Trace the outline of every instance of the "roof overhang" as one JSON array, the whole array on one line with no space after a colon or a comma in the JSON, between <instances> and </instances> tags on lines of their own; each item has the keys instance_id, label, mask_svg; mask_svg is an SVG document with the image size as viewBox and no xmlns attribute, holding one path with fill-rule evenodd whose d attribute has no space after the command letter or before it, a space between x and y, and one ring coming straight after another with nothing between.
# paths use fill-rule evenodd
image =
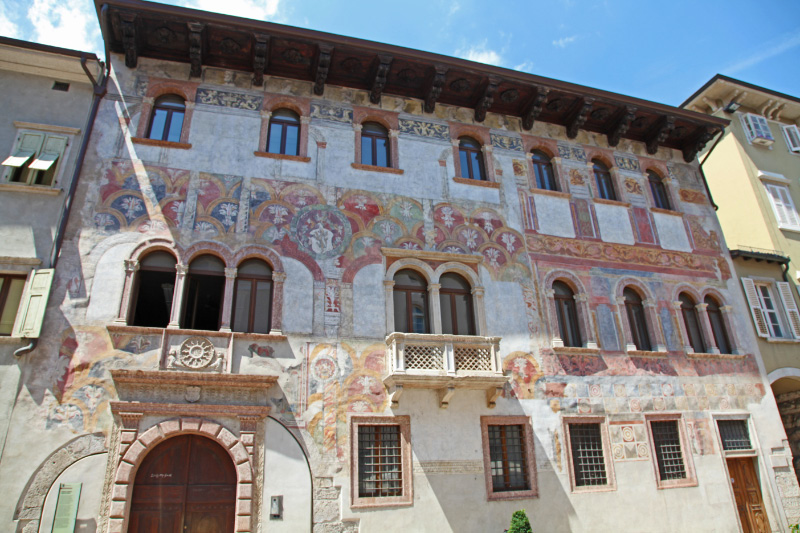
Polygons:
<instances>
[{"instance_id":1,"label":"roof overhang","mask_svg":"<svg viewBox=\"0 0 800 533\"><path fill-rule=\"evenodd\" d=\"M608 135L609 145L616 146L622 137L645 143L649 153L654 154L660 146L681 150L686 161L692 161L705 144L728 124L727 120L648 101L503 68L421 51L305 29L136 0L95 0L103 34L110 51L125 55L126 67L135 68L139 57L190 63L192 76L200 76L203 66L253 72L253 85L262 86L264 74L313 82L315 95L322 96L327 84L369 91L371 101L378 104L382 94L423 99L425 112L432 113L437 103L474 109L476 121L482 122L488 112L520 117L524 130L530 130L536 120L566 126L568 138L576 137L579 129Z\"/></svg>"}]
</instances>

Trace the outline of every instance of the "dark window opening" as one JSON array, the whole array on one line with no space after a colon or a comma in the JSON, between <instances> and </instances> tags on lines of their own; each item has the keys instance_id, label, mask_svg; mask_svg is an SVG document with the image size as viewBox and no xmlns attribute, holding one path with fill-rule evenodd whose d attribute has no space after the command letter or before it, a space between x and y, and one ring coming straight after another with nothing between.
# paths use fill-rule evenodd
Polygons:
<instances>
[{"instance_id":1,"label":"dark window opening","mask_svg":"<svg viewBox=\"0 0 800 533\"><path fill-rule=\"evenodd\" d=\"M11 336L26 281L26 276L0 275L0 336Z\"/></svg>"},{"instance_id":2,"label":"dark window opening","mask_svg":"<svg viewBox=\"0 0 800 533\"><path fill-rule=\"evenodd\" d=\"M257 259L251 259L244 262L238 267L236 281L232 322L234 332L269 333L271 324L272 282L272 271L266 263Z\"/></svg>"},{"instance_id":3,"label":"dark window opening","mask_svg":"<svg viewBox=\"0 0 800 533\"><path fill-rule=\"evenodd\" d=\"M138 283L134 308L132 325L146 327L165 327L169 324L176 276L176 259L170 253L159 251L149 254L141 260L138 276Z\"/></svg>"},{"instance_id":4,"label":"dark window opening","mask_svg":"<svg viewBox=\"0 0 800 533\"><path fill-rule=\"evenodd\" d=\"M594 423L576 423L569 425L569 429L574 476L576 487L604 485L608 483L600 428L600 424Z\"/></svg>"},{"instance_id":5,"label":"dark window opening","mask_svg":"<svg viewBox=\"0 0 800 533\"><path fill-rule=\"evenodd\" d=\"M707 312L716 344L721 353L726 354L730 354L732 350L730 341L719 304L713 297L708 296L704 299L707 306Z\"/></svg>"},{"instance_id":6,"label":"dark window opening","mask_svg":"<svg viewBox=\"0 0 800 533\"><path fill-rule=\"evenodd\" d=\"M480 143L468 137L460 138L459 145L459 154L461 170L461 177L476 180L486 180L483 156Z\"/></svg>"},{"instance_id":7,"label":"dark window opening","mask_svg":"<svg viewBox=\"0 0 800 533\"><path fill-rule=\"evenodd\" d=\"M440 308L443 334L462 335L475 335L475 328L472 297L470 285L460 275L448 273L441 276L440 281L441 285L440 292Z\"/></svg>"},{"instance_id":8,"label":"dark window opening","mask_svg":"<svg viewBox=\"0 0 800 533\"><path fill-rule=\"evenodd\" d=\"M753 448L749 437L749 433L746 420L718 420L718 425L722 442L723 449L727 451L738 450L749 450Z\"/></svg>"},{"instance_id":9,"label":"dark window opening","mask_svg":"<svg viewBox=\"0 0 800 533\"><path fill-rule=\"evenodd\" d=\"M686 293L679 294L679 300L681 304L681 311L684 323L691 347L695 353L705 353L706 349L702 335L696 305L692 298Z\"/></svg>"},{"instance_id":10,"label":"dark window opening","mask_svg":"<svg viewBox=\"0 0 800 533\"><path fill-rule=\"evenodd\" d=\"M636 291L630 288L626 288L623 292L623 294L629 325L635 345L637 350L650 351L652 350L649 334L647 328L645 312L642 302L642 299Z\"/></svg>"},{"instance_id":11,"label":"dark window opening","mask_svg":"<svg viewBox=\"0 0 800 533\"><path fill-rule=\"evenodd\" d=\"M402 496L402 455L400 429L399 425L358 425L358 483L359 497L383 497Z\"/></svg>"},{"instance_id":12,"label":"dark window opening","mask_svg":"<svg viewBox=\"0 0 800 533\"><path fill-rule=\"evenodd\" d=\"M395 284L393 294L395 327L395 331L407 333L429 333L428 299L427 284L421 275L411 270L401 270L395 274L394 279Z\"/></svg>"},{"instance_id":13,"label":"dark window opening","mask_svg":"<svg viewBox=\"0 0 800 533\"><path fill-rule=\"evenodd\" d=\"M372 122L367 122L362 125L361 138L361 164L385 167L390 167L389 148L389 136L387 130L379 124Z\"/></svg>"},{"instance_id":14,"label":"dark window opening","mask_svg":"<svg viewBox=\"0 0 800 533\"><path fill-rule=\"evenodd\" d=\"M526 454L524 443L524 429L522 425L489 425L488 430L493 491L498 492L506 491L529 490L530 488L527 469Z\"/></svg>"},{"instance_id":15,"label":"dark window opening","mask_svg":"<svg viewBox=\"0 0 800 533\"><path fill-rule=\"evenodd\" d=\"M655 207L663 209L670 210L671 207L666 187L662 178L652 171L648 171L648 179L653 197Z\"/></svg>"},{"instance_id":16,"label":"dark window opening","mask_svg":"<svg viewBox=\"0 0 800 533\"><path fill-rule=\"evenodd\" d=\"M66 92L70 89L70 84L65 82L63 82L55 81L52 87L52 90L63 91L61 92Z\"/></svg>"},{"instance_id":17,"label":"dark window opening","mask_svg":"<svg viewBox=\"0 0 800 533\"><path fill-rule=\"evenodd\" d=\"M572 347L578 347L582 346L582 340L581 338L574 293L567 284L561 281L557 281L553 283L554 297L560 337L563 341L565 346Z\"/></svg>"},{"instance_id":18,"label":"dark window opening","mask_svg":"<svg viewBox=\"0 0 800 533\"><path fill-rule=\"evenodd\" d=\"M295 156L299 155L300 127L300 120L297 114L290 110L286 109L279 109L272 114L269 125L269 131L267 145L267 152L277 154L290 155Z\"/></svg>"},{"instance_id":19,"label":"dark window opening","mask_svg":"<svg viewBox=\"0 0 800 533\"><path fill-rule=\"evenodd\" d=\"M617 200L617 196L615 190L612 177L609 169L605 164L598 160L592 160L594 173L598 189L598 194L600 198L610 200Z\"/></svg>"},{"instance_id":20,"label":"dark window opening","mask_svg":"<svg viewBox=\"0 0 800 533\"><path fill-rule=\"evenodd\" d=\"M533 169L536 181L536 186L538 189L542 189L554 191L558 190L557 184L551 161L551 159L543 152L535 149L532 153L532 161Z\"/></svg>"},{"instance_id":21,"label":"dark window opening","mask_svg":"<svg viewBox=\"0 0 800 533\"><path fill-rule=\"evenodd\" d=\"M190 263L187 281L187 292L182 327L188 329L215 331L219 330L222 311L222 306L225 283L224 270L224 265L220 259L210 255L202 255Z\"/></svg>"},{"instance_id":22,"label":"dark window opening","mask_svg":"<svg viewBox=\"0 0 800 533\"><path fill-rule=\"evenodd\" d=\"M686 474L681 446L678 422L674 420L668 421L655 421L651 422L651 427L654 447L656 452L659 474L659 476L662 481L687 478Z\"/></svg>"},{"instance_id":23,"label":"dark window opening","mask_svg":"<svg viewBox=\"0 0 800 533\"><path fill-rule=\"evenodd\" d=\"M180 142L182 128L185 112L185 102L182 97L175 95L165 95L156 100L154 108L152 113L148 138L156 140L160 140L172 142Z\"/></svg>"}]
</instances>

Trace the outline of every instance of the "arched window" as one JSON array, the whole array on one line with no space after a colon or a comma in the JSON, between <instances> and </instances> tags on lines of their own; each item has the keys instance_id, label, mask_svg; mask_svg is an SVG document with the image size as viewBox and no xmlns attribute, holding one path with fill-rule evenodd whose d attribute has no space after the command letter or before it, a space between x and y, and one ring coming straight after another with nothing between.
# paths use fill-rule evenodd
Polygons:
<instances>
[{"instance_id":1,"label":"arched window","mask_svg":"<svg viewBox=\"0 0 800 533\"><path fill-rule=\"evenodd\" d=\"M361 136L361 164L385 167L390 167L389 146L389 138L388 131L380 124L373 122L367 122L362 125Z\"/></svg>"},{"instance_id":2,"label":"arched window","mask_svg":"<svg viewBox=\"0 0 800 533\"><path fill-rule=\"evenodd\" d=\"M471 289L469 283L460 275L452 273L446 273L441 276L440 280L441 286L440 291L440 306L442 329L442 334L463 335L475 335L475 327Z\"/></svg>"},{"instance_id":3,"label":"arched window","mask_svg":"<svg viewBox=\"0 0 800 533\"><path fill-rule=\"evenodd\" d=\"M651 351L652 347L647 327L645 311L642 302L642 297L633 289L629 287L624 289L623 294L629 325L635 346L637 350Z\"/></svg>"},{"instance_id":4,"label":"arched window","mask_svg":"<svg viewBox=\"0 0 800 533\"><path fill-rule=\"evenodd\" d=\"M468 137L462 137L459 141L459 153L461 172L461 177L476 180L486 180L484 166L483 155L481 149L481 145L473 139Z\"/></svg>"},{"instance_id":5,"label":"arched window","mask_svg":"<svg viewBox=\"0 0 800 533\"><path fill-rule=\"evenodd\" d=\"M171 254L164 251L157 251L149 254L141 260L138 273L138 278L134 308L132 325L146 327L166 327L169 322L176 276L176 258Z\"/></svg>"},{"instance_id":6,"label":"arched window","mask_svg":"<svg viewBox=\"0 0 800 533\"><path fill-rule=\"evenodd\" d=\"M269 334L271 321L272 283L272 271L266 263L258 259L249 259L240 264L237 270L237 275L235 287L235 297L233 309L233 331Z\"/></svg>"},{"instance_id":7,"label":"arched window","mask_svg":"<svg viewBox=\"0 0 800 533\"><path fill-rule=\"evenodd\" d=\"M707 295L704 301L707 305L707 312L716 344L721 353L726 354L730 354L732 349L730 341L719 304L713 296Z\"/></svg>"},{"instance_id":8,"label":"arched window","mask_svg":"<svg viewBox=\"0 0 800 533\"><path fill-rule=\"evenodd\" d=\"M575 300L575 295L572 289L565 283L561 281L555 281L553 284L554 298L560 336L564 343L564 346L573 347L582 347L582 342Z\"/></svg>"},{"instance_id":9,"label":"arched window","mask_svg":"<svg viewBox=\"0 0 800 533\"><path fill-rule=\"evenodd\" d=\"M188 272L187 285L182 327L186 329L209 330L219 330L225 282L224 271L224 263L218 258L212 255L202 255L191 262Z\"/></svg>"},{"instance_id":10,"label":"arched window","mask_svg":"<svg viewBox=\"0 0 800 533\"><path fill-rule=\"evenodd\" d=\"M597 185L599 197L603 199L612 200L617 200L617 196L615 191L611 174L609 169L602 161L595 159L592 160L594 173Z\"/></svg>"},{"instance_id":11,"label":"arched window","mask_svg":"<svg viewBox=\"0 0 800 533\"><path fill-rule=\"evenodd\" d=\"M148 136L150 139L174 142L180 142L181 135L185 111L185 102L183 98L177 95L169 94L160 97L156 100L152 114L149 132Z\"/></svg>"},{"instance_id":12,"label":"arched window","mask_svg":"<svg viewBox=\"0 0 800 533\"><path fill-rule=\"evenodd\" d=\"M647 173L655 207L670 210L671 207L666 187L662 178L657 174L651 170Z\"/></svg>"},{"instance_id":13,"label":"arched window","mask_svg":"<svg viewBox=\"0 0 800 533\"><path fill-rule=\"evenodd\" d=\"M531 155L534 174L536 181L536 188L554 191L558 190L557 184L550 158L543 152L539 150L534 150Z\"/></svg>"},{"instance_id":14,"label":"arched window","mask_svg":"<svg viewBox=\"0 0 800 533\"><path fill-rule=\"evenodd\" d=\"M686 331L691 347L695 353L705 353L706 350L701 331L701 329L695 302L687 293L681 293L679 296L681 311Z\"/></svg>"},{"instance_id":15,"label":"arched window","mask_svg":"<svg viewBox=\"0 0 800 533\"><path fill-rule=\"evenodd\" d=\"M300 123L298 115L293 111L286 109L280 109L273 112L270 119L267 146L267 153L290 155L295 156L299 155Z\"/></svg>"},{"instance_id":16,"label":"arched window","mask_svg":"<svg viewBox=\"0 0 800 533\"><path fill-rule=\"evenodd\" d=\"M419 274L412 270L401 270L396 273L394 277L395 282L393 295L394 303L394 309L395 331L409 333L429 333L428 293L426 280Z\"/></svg>"}]
</instances>

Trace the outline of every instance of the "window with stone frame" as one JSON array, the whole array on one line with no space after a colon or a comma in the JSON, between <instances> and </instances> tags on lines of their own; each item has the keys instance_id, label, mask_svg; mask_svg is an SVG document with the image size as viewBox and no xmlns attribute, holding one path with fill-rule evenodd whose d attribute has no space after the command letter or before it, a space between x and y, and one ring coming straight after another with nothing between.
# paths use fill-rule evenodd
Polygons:
<instances>
[{"instance_id":1,"label":"window with stone frame","mask_svg":"<svg viewBox=\"0 0 800 533\"><path fill-rule=\"evenodd\" d=\"M382 167L391 167L389 132L383 126L375 122L366 122L362 124L361 137L361 164Z\"/></svg>"},{"instance_id":2,"label":"window with stone frame","mask_svg":"<svg viewBox=\"0 0 800 533\"><path fill-rule=\"evenodd\" d=\"M688 294L683 291L679 296L681 314L686 333L691 347L694 353L705 353L707 350L703 337L699 318L694 299Z\"/></svg>"},{"instance_id":3,"label":"window with stone frame","mask_svg":"<svg viewBox=\"0 0 800 533\"><path fill-rule=\"evenodd\" d=\"M649 185L652 194L654 205L657 208L668 210L672 209L667 189L663 178L650 169L647 173Z\"/></svg>"},{"instance_id":4,"label":"window with stone frame","mask_svg":"<svg viewBox=\"0 0 800 533\"><path fill-rule=\"evenodd\" d=\"M428 305L428 284L424 277L414 270L406 269L397 272L394 276L394 285L393 292L395 331L407 333L427 333L431 332Z\"/></svg>"},{"instance_id":5,"label":"window with stone frame","mask_svg":"<svg viewBox=\"0 0 800 533\"><path fill-rule=\"evenodd\" d=\"M269 128L266 152L270 153L295 156L299 156L300 130L300 120L298 116L295 112L288 109L278 109L272 113L269 123Z\"/></svg>"},{"instance_id":6,"label":"window with stone frame","mask_svg":"<svg viewBox=\"0 0 800 533\"><path fill-rule=\"evenodd\" d=\"M186 296L184 306L183 319L181 325L182 329L191 329L213 331L218 331L220 327L223 306L224 290L225 285L224 264L218 257L209 254L198 257L190 262L186 282Z\"/></svg>"},{"instance_id":7,"label":"window with stone frame","mask_svg":"<svg viewBox=\"0 0 800 533\"><path fill-rule=\"evenodd\" d=\"M598 194L598 198L609 200L618 200L610 170L603 162L597 159L592 160L593 170L596 182Z\"/></svg>"},{"instance_id":8,"label":"window with stone frame","mask_svg":"<svg viewBox=\"0 0 800 533\"><path fill-rule=\"evenodd\" d=\"M615 474L610 455L609 438L605 418L600 416L569 416L564 418L564 428L571 485L573 492L585 492L615 490L616 486Z\"/></svg>"},{"instance_id":9,"label":"window with stone frame","mask_svg":"<svg viewBox=\"0 0 800 533\"><path fill-rule=\"evenodd\" d=\"M460 275L453 273L445 273L440 278L440 286L439 292L442 333L456 335L475 335L476 331L473 307L473 300L469 283Z\"/></svg>"},{"instance_id":10,"label":"window with stone frame","mask_svg":"<svg viewBox=\"0 0 800 533\"><path fill-rule=\"evenodd\" d=\"M351 452L351 506L355 508L409 505L413 503L413 492L410 435L410 416L352 416L350 420Z\"/></svg>"},{"instance_id":11,"label":"window with stone frame","mask_svg":"<svg viewBox=\"0 0 800 533\"><path fill-rule=\"evenodd\" d=\"M533 150L531 154L531 159L535 180L535 188L540 189L554 191L558 191L558 185L553 168L551 159L547 154L540 150Z\"/></svg>"},{"instance_id":12,"label":"window with stone frame","mask_svg":"<svg viewBox=\"0 0 800 533\"><path fill-rule=\"evenodd\" d=\"M623 292L623 297L628 321L632 337L637 350L648 351L652 351L652 346L648 330L645 310L643 304L643 300L636 290L630 287L626 287Z\"/></svg>"},{"instance_id":13,"label":"window with stone frame","mask_svg":"<svg viewBox=\"0 0 800 533\"><path fill-rule=\"evenodd\" d=\"M532 427L529 418L524 416L482 416L481 421L487 494L489 500L498 500L519 499L537 497L538 493Z\"/></svg>"},{"instance_id":14,"label":"window with stone frame","mask_svg":"<svg viewBox=\"0 0 800 533\"><path fill-rule=\"evenodd\" d=\"M10 336L12 332L19 307L26 283L26 276L15 274L0 274L0 336Z\"/></svg>"},{"instance_id":15,"label":"window with stone frame","mask_svg":"<svg viewBox=\"0 0 800 533\"><path fill-rule=\"evenodd\" d=\"M57 185L61 174L70 140L70 135L80 132L76 129L15 122L19 129L15 146L11 155L2 162L5 173L6 181L13 184L50 187ZM46 131L50 128L54 131Z\"/></svg>"},{"instance_id":16,"label":"window with stone frame","mask_svg":"<svg viewBox=\"0 0 800 533\"><path fill-rule=\"evenodd\" d=\"M176 258L170 253L163 251L156 251L146 255L140 262L137 278L134 298L132 302L131 325L146 327L167 327L170 317L173 300L176 277Z\"/></svg>"},{"instance_id":17,"label":"window with stone frame","mask_svg":"<svg viewBox=\"0 0 800 533\"><path fill-rule=\"evenodd\" d=\"M680 414L665 413L667 414L645 416L650 443L652 457L657 486L661 488L696 486L697 482L693 462L684 424Z\"/></svg>"},{"instance_id":18,"label":"window with stone frame","mask_svg":"<svg viewBox=\"0 0 800 533\"><path fill-rule=\"evenodd\" d=\"M558 324L559 335L566 347L581 347L583 342L580 327L575 299L575 293L565 282L558 280L553 283L554 298Z\"/></svg>"},{"instance_id":19,"label":"window with stone frame","mask_svg":"<svg viewBox=\"0 0 800 533\"><path fill-rule=\"evenodd\" d=\"M156 100L150 117L150 122L147 135L149 139L173 142L180 142L186 109L186 104L184 98L175 94L168 94L160 97Z\"/></svg>"},{"instance_id":20,"label":"window with stone frame","mask_svg":"<svg viewBox=\"0 0 800 533\"><path fill-rule=\"evenodd\" d=\"M272 291L272 270L267 263L259 259L249 259L241 263L237 268L232 315L232 330L238 332L258 333L265 334L269 333L271 325Z\"/></svg>"},{"instance_id":21,"label":"window with stone frame","mask_svg":"<svg viewBox=\"0 0 800 533\"><path fill-rule=\"evenodd\" d=\"M725 323L720 304L713 296L709 295L703 300L707 306L706 310L709 320L716 345L721 354L728 354L732 353L732 346L728 332Z\"/></svg>"},{"instance_id":22,"label":"window with stone frame","mask_svg":"<svg viewBox=\"0 0 800 533\"><path fill-rule=\"evenodd\" d=\"M463 137L459 139L459 157L461 177L463 178L483 181L487 180L483 155L480 143L469 137Z\"/></svg>"},{"instance_id":23,"label":"window with stone frame","mask_svg":"<svg viewBox=\"0 0 800 533\"><path fill-rule=\"evenodd\" d=\"M764 279L748 278L741 278L746 298L748 302L753 320L758 336L767 339L793 339L800 340L800 309L795 299L790 283Z\"/></svg>"}]
</instances>

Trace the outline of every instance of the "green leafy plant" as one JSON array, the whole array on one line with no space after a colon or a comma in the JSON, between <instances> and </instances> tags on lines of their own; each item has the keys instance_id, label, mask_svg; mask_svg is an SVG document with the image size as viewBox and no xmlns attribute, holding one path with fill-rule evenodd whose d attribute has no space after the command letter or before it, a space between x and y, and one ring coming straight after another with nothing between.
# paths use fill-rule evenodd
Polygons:
<instances>
[{"instance_id":1,"label":"green leafy plant","mask_svg":"<svg viewBox=\"0 0 800 533\"><path fill-rule=\"evenodd\" d=\"M790 533L800 533L800 524L793 524L795 525L790 525Z\"/></svg>"},{"instance_id":2,"label":"green leafy plant","mask_svg":"<svg viewBox=\"0 0 800 533\"><path fill-rule=\"evenodd\" d=\"M532 533L532 528L529 520L525 511L525 510L514 511L511 520L510 528L508 529L508 533Z\"/></svg>"}]
</instances>

